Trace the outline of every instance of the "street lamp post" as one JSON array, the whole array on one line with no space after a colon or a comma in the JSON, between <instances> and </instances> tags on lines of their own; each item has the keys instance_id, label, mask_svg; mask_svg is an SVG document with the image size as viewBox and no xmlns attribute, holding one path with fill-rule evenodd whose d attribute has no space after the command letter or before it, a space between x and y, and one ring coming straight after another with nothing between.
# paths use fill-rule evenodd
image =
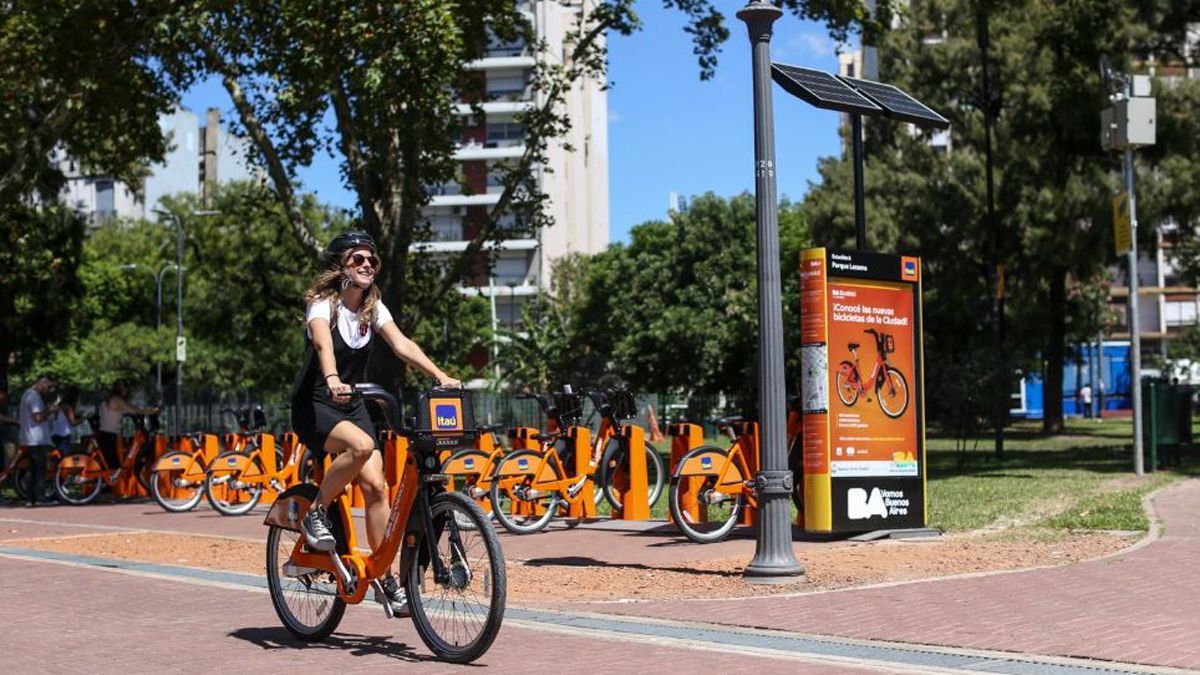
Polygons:
<instances>
[{"instance_id":1,"label":"street lamp post","mask_svg":"<svg viewBox=\"0 0 1200 675\"><path fill-rule=\"evenodd\" d=\"M176 412L174 421L176 434L180 434L182 429L183 399L183 364L186 359L186 345L183 328L183 292L185 269L183 264L184 250L184 231L182 218L176 213L155 208L154 213L170 218L174 222L176 231L177 275L176 338L176 387L175 402ZM206 210L192 210L189 215L196 216L217 215L220 211Z\"/></svg>"},{"instance_id":2,"label":"street lamp post","mask_svg":"<svg viewBox=\"0 0 1200 675\"><path fill-rule=\"evenodd\" d=\"M179 270L177 263L165 263L155 275L156 283L156 331L160 331L162 324L162 311L163 297L162 292L164 275L169 269ZM161 359L156 359L156 401L158 405L162 405L164 395L162 379L162 364ZM130 270L135 269L145 269L154 274L151 269L137 263L120 265L122 269Z\"/></svg>"},{"instance_id":3,"label":"street lamp post","mask_svg":"<svg viewBox=\"0 0 1200 675\"><path fill-rule=\"evenodd\" d=\"M805 567L795 559L791 537L790 504L793 476L787 468L786 447L786 427L781 288L771 85L770 43L773 25L783 11L766 0L753 0L736 13L737 18L746 23L752 48L755 167L759 344L758 382L761 423L760 444L762 463L755 480L760 505L755 554L744 573L748 581L764 583L783 583L805 573Z\"/></svg>"}]
</instances>

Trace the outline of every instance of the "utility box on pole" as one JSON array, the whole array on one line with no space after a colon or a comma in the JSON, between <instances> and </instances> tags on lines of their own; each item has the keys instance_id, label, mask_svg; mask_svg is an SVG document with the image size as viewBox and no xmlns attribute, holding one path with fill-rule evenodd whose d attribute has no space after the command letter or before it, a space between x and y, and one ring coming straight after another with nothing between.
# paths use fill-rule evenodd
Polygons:
<instances>
[{"instance_id":1,"label":"utility box on pole","mask_svg":"<svg viewBox=\"0 0 1200 675\"><path fill-rule=\"evenodd\" d=\"M1115 101L1113 106L1101 111L1101 144L1103 149L1112 151L1154 145L1156 141L1156 98L1134 97Z\"/></svg>"}]
</instances>

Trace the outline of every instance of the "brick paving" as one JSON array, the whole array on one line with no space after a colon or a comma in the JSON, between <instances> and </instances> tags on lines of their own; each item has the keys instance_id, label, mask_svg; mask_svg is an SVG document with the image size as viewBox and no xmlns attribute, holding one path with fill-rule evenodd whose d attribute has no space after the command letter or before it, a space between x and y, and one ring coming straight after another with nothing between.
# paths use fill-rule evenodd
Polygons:
<instances>
[{"instance_id":1,"label":"brick paving","mask_svg":"<svg viewBox=\"0 0 1200 675\"><path fill-rule=\"evenodd\" d=\"M1200 669L1200 480L1191 480L1160 493L1153 502L1164 528L1162 537L1129 553L1065 567L947 579L788 597L714 601L663 601L640 603L574 603L558 608L609 614L705 622L829 636L1100 659ZM265 595L218 589L198 589L169 582L46 563L29 563L0 558L0 569L22 584L5 584L0 599L27 630L0 632L0 653L39 672L53 672L42 659L64 633L98 644L135 644L121 670L182 669L171 643L176 633L187 635L192 653L196 644L215 647L211 653L278 666L282 655L298 664L344 668L345 651L361 655L349 667L367 669L428 655L407 622L389 623L373 612L349 611L337 649L296 647L287 643ZM520 559L588 559L610 564L660 565L690 560L752 555L753 541L742 537L710 548L684 544L669 531L615 524L585 526L526 537L503 536L507 556ZM258 538L266 536L259 517L225 518L206 510L185 514L164 514L153 502L80 507L0 508L0 539L105 531L110 528L155 529ZM562 671L564 662L612 670L631 658L653 658L677 671L694 667L725 670L751 662L762 672L797 672L797 664L730 654L705 654L642 644L604 643L573 636L544 634L552 645L543 672ZM542 666L529 666L526 652L537 632L507 627L487 660L507 671L516 663L529 672L542 672ZM109 603L116 597L146 598L130 610L114 613ZM68 592L66 606L53 598L64 588L87 589ZM797 542L797 556L819 543Z\"/></svg>"},{"instance_id":2,"label":"brick paving","mask_svg":"<svg viewBox=\"0 0 1200 675\"><path fill-rule=\"evenodd\" d=\"M1200 670L1200 480L1191 480L1160 493L1153 503L1163 525L1163 537L1130 553L1063 567L788 597L703 602L673 601L633 604L588 603L571 608L612 614L700 621L822 635L1111 660Z\"/></svg>"},{"instance_id":3,"label":"brick paving","mask_svg":"<svg viewBox=\"0 0 1200 675\"><path fill-rule=\"evenodd\" d=\"M0 634L0 659L7 673L75 674L83 670L100 673L194 673L315 672L364 673L417 667L427 673L457 672L491 666L491 670L531 674L573 672L602 673L666 663L673 672L728 672L744 669L759 673L851 673L863 670L752 656L742 653L722 653L573 636L505 624L491 650L472 666L458 666L437 662L421 642L408 619L387 620L373 603L349 608L338 631L324 643L306 645L293 640L280 625L266 593L217 588L66 565L0 558L0 573L8 580L1 595L10 622Z\"/></svg>"}]
</instances>

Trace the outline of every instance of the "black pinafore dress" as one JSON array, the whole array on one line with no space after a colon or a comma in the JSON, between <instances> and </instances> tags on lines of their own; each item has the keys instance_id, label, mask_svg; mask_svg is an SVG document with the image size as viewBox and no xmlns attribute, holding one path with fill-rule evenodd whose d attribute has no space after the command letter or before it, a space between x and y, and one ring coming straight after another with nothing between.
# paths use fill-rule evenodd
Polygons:
<instances>
[{"instance_id":1,"label":"black pinafore dress","mask_svg":"<svg viewBox=\"0 0 1200 675\"><path fill-rule=\"evenodd\" d=\"M324 453L327 437L334 427L342 421L350 421L375 440L376 436L375 426L362 399L354 399L345 404L336 403L329 394L311 338L308 338L305 362L294 383L291 406L293 428L302 442L313 452ZM330 324L336 368L341 382L348 384L366 383L367 363L375 331L371 329L368 341L358 349L350 347L343 337L335 319Z\"/></svg>"}]
</instances>

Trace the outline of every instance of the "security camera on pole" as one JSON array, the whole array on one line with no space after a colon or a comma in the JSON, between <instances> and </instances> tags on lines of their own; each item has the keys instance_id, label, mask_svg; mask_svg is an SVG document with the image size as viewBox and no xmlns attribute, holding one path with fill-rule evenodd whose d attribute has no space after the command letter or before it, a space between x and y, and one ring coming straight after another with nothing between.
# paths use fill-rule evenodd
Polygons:
<instances>
[{"instance_id":1,"label":"security camera on pole","mask_svg":"<svg viewBox=\"0 0 1200 675\"><path fill-rule=\"evenodd\" d=\"M1137 475L1144 474L1142 426L1140 331L1138 292L1138 279L1137 226L1133 155L1134 148L1155 144L1156 101L1150 94L1150 80L1149 76L1133 75L1114 71L1107 56L1101 56L1100 69L1106 93L1113 105L1101 111L1101 145L1106 150L1123 150L1124 156L1125 190L1113 198L1115 238L1117 253L1128 253L1129 320L1131 339L1134 468Z\"/></svg>"}]
</instances>

